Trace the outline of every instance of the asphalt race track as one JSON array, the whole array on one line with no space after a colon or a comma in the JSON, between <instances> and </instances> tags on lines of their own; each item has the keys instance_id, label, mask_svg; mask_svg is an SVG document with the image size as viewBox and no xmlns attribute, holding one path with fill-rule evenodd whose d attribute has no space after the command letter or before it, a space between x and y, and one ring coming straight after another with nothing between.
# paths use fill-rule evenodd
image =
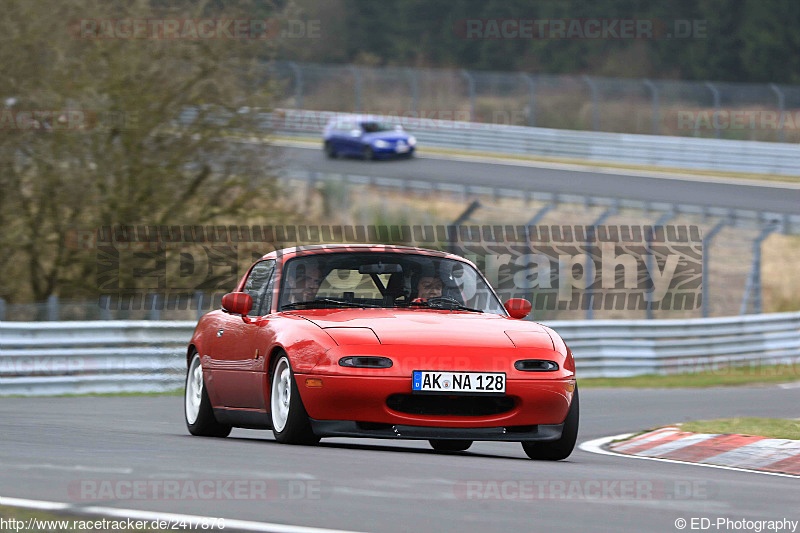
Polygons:
<instances>
[{"instance_id":1,"label":"asphalt race track","mask_svg":"<svg viewBox=\"0 0 800 533\"><path fill-rule=\"evenodd\" d=\"M433 452L425 442L331 439L314 448L275 444L270 431L235 430L227 439L190 437L184 427L181 397L141 397L3 398L0 405L0 496L219 517L284 524L376 532L423 531L481 532L510 531L676 531L675 520L697 517L759 520L800 519L800 479L602 455L576 450L567 461L554 463L530 461L517 443L477 443L467 452L450 454ZM592 439L691 419L734 416L798 417L800 389L771 386L693 390L582 389L580 443ZM133 498L129 494L101 500L100 483L115 487L128 486L119 481L171 481L197 485L200 481L253 480L270 484L267 498L250 499L255 493L224 493L210 500ZM634 481L645 487L631 496L620 488ZM543 487L545 498L529 488L536 481ZM491 490L506 481L504 494Z\"/></svg>"},{"instance_id":2,"label":"asphalt race track","mask_svg":"<svg viewBox=\"0 0 800 533\"><path fill-rule=\"evenodd\" d=\"M326 172L437 182L460 183L469 185L502 187L526 191L588 195L658 202L682 203L696 205L757 210L780 213L797 214L800 203L800 188L787 186L758 186L707 181L683 180L615 174L613 170L600 172L545 168L497 162L462 161L432 157L420 157L409 160L365 161L354 159L327 159L321 149L287 147L281 149L283 161L288 167Z\"/></svg>"}]
</instances>

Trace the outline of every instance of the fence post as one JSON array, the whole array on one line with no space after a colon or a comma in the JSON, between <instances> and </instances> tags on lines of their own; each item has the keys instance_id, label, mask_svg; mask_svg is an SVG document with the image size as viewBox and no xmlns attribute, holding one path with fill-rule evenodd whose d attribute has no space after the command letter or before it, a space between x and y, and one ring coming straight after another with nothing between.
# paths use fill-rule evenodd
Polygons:
<instances>
[{"instance_id":1,"label":"fence post","mask_svg":"<svg viewBox=\"0 0 800 533\"><path fill-rule=\"evenodd\" d=\"M593 250L593 242L596 238L597 226L601 225L611 216L616 214L618 210L616 205L606 209L587 229L587 239L585 245L587 258L584 270L584 277L586 281L586 299L587 303L586 318L590 320L593 319L593 294L591 288L591 281L595 278L594 269L594 261L592 256Z\"/></svg>"},{"instance_id":2,"label":"fence post","mask_svg":"<svg viewBox=\"0 0 800 533\"><path fill-rule=\"evenodd\" d=\"M710 293L709 286L710 274L708 270L710 258L709 254L712 241L719 232L726 226L732 223L731 217L721 220L703 237L702 246L702 270L701 274L702 282L701 294L702 302L702 317L708 317L710 312L710 301L709 303Z\"/></svg>"},{"instance_id":3,"label":"fence post","mask_svg":"<svg viewBox=\"0 0 800 533\"><path fill-rule=\"evenodd\" d=\"M160 302L160 297L159 293L153 293L151 301L151 306L147 317L151 320L161 320L161 310L159 306Z\"/></svg>"},{"instance_id":4,"label":"fence post","mask_svg":"<svg viewBox=\"0 0 800 533\"><path fill-rule=\"evenodd\" d=\"M593 131L599 131L599 95L596 83L588 75L582 75L582 80L589 86L592 100L592 127Z\"/></svg>"},{"instance_id":5,"label":"fence post","mask_svg":"<svg viewBox=\"0 0 800 533\"><path fill-rule=\"evenodd\" d=\"M470 204L451 224L450 227L452 230L449 236L449 249L450 253L459 253L456 249L456 245L458 238L459 227L463 224L468 221L470 217L475 211L481 207L480 201L474 199Z\"/></svg>"},{"instance_id":6,"label":"fence post","mask_svg":"<svg viewBox=\"0 0 800 533\"><path fill-rule=\"evenodd\" d=\"M713 102L715 113L714 118L712 121L714 126L715 134L715 138L720 138L721 133L719 127L719 114L721 105L720 100L720 94L718 89L710 82L705 82L705 86L711 91L713 98Z\"/></svg>"},{"instance_id":7,"label":"fence post","mask_svg":"<svg viewBox=\"0 0 800 533\"><path fill-rule=\"evenodd\" d=\"M779 88L776 84L772 83L769 86L772 91L776 94L778 99L779 114L779 122L778 126L779 132L779 142L784 142L785 140L784 124L785 112L785 96L783 92Z\"/></svg>"},{"instance_id":8,"label":"fence post","mask_svg":"<svg viewBox=\"0 0 800 533\"><path fill-rule=\"evenodd\" d=\"M6 315L7 305L6 301L4 298L0 298L0 321L4 321L6 319Z\"/></svg>"},{"instance_id":9,"label":"fence post","mask_svg":"<svg viewBox=\"0 0 800 533\"><path fill-rule=\"evenodd\" d=\"M295 82L294 86L295 94L295 109L302 109L303 105L303 94L304 90L303 83L303 75L301 67L298 66L296 62L289 62L288 65L294 73Z\"/></svg>"},{"instance_id":10,"label":"fence post","mask_svg":"<svg viewBox=\"0 0 800 533\"><path fill-rule=\"evenodd\" d=\"M99 315L101 320L111 320L112 319L110 308L112 299L110 295L106 294L98 296L98 305Z\"/></svg>"},{"instance_id":11,"label":"fence post","mask_svg":"<svg viewBox=\"0 0 800 533\"><path fill-rule=\"evenodd\" d=\"M50 295L47 299L47 304L46 302L47 310L47 321L59 321L59 300L57 295Z\"/></svg>"},{"instance_id":12,"label":"fence post","mask_svg":"<svg viewBox=\"0 0 800 533\"><path fill-rule=\"evenodd\" d=\"M475 85L473 76L466 70L461 70L461 75L467 82L469 98L469 107L470 121L475 121Z\"/></svg>"},{"instance_id":13,"label":"fence post","mask_svg":"<svg viewBox=\"0 0 800 533\"><path fill-rule=\"evenodd\" d=\"M526 83L528 87L529 95L529 105L530 111L528 117L528 127L535 127L535 81L533 77L526 73L522 72L519 74Z\"/></svg>"},{"instance_id":14,"label":"fence post","mask_svg":"<svg viewBox=\"0 0 800 533\"><path fill-rule=\"evenodd\" d=\"M758 314L762 313L761 258L761 246L763 241L772 233L780 228L780 222L777 220L773 220L766 226L762 230L758 237L753 240L753 260L750 273L747 280L740 310L741 315L746 314L749 306L750 294L753 293L753 313Z\"/></svg>"},{"instance_id":15,"label":"fence post","mask_svg":"<svg viewBox=\"0 0 800 533\"><path fill-rule=\"evenodd\" d=\"M644 79L643 82L645 86L651 91L652 104L653 126L653 135L659 135L660 110L659 109L659 95L657 86L649 79Z\"/></svg>"},{"instance_id":16,"label":"fence post","mask_svg":"<svg viewBox=\"0 0 800 533\"><path fill-rule=\"evenodd\" d=\"M651 231L646 234L646 247L647 253L646 257L647 271L650 273L655 271L654 259L654 255L650 252L657 228L662 227L671 219L676 215L673 206L671 211L668 212L661 215L653 226ZM652 300L647 298L647 294L645 294L646 314L646 319L653 319L653 304ZM653 284L653 292L655 288Z\"/></svg>"}]
</instances>

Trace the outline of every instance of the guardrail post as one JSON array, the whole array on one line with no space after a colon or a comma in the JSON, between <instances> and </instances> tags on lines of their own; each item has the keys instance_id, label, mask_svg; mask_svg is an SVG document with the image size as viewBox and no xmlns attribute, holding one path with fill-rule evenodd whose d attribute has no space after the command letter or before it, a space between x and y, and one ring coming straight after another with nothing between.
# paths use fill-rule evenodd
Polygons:
<instances>
[{"instance_id":1,"label":"guardrail post","mask_svg":"<svg viewBox=\"0 0 800 533\"><path fill-rule=\"evenodd\" d=\"M158 293L154 293L150 299L150 308L148 314L148 320L160 320L161 316L160 301L160 296ZM145 301L147 301L147 297Z\"/></svg>"},{"instance_id":2,"label":"guardrail post","mask_svg":"<svg viewBox=\"0 0 800 533\"><path fill-rule=\"evenodd\" d=\"M458 239L458 232L461 225L468 221L470 217L475 211L481 207L481 204L479 200L473 200L470 204L452 223L450 226L451 230L449 233L449 249L451 253L457 253L456 247L456 243Z\"/></svg>"},{"instance_id":3,"label":"guardrail post","mask_svg":"<svg viewBox=\"0 0 800 533\"><path fill-rule=\"evenodd\" d=\"M710 296L709 284L710 276L709 270L710 252L710 247L713 240L720 231L726 226L731 224L732 220L728 218L719 221L703 238L702 245L702 270L701 274L702 280L701 296L702 302L702 317L708 317L710 312L710 304L709 300Z\"/></svg>"},{"instance_id":4,"label":"guardrail post","mask_svg":"<svg viewBox=\"0 0 800 533\"><path fill-rule=\"evenodd\" d=\"M673 211L668 212L661 215L653 226L652 231L647 232L646 239L647 240L646 247L647 251L646 260L648 273L653 272L655 268L654 261L654 257L652 253L650 253L653 241L657 228L662 227L671 219L675 216L674 205L673 207ZM645 294L646 302L646 319L653 319L653 305L652 300L647 299L647 294Z\"/></svg>"},{"instance_id":5,"label":"guardrail post","mask_svg":"<svg viewBox=\"0 0 800 533\"><path fill-rule=\"evenodd\" d=\"M649 79L644 79L643 84L650 90L652 101L653 135L659 135L660 112L659 107L659 94L657 86Z\"/></svg>"},{"instance_id":6,"label":"guardrail post","mask_svg":"<svg viewBox=\"0 0 800 533\"><path fill-rule=\"evenodd\" d=\"M475 85L473 76L466 70L461 70L461 76L467 81L469 102L469 107L470 121L475 121Z\"/></svg>"},{"instance_id":7,"label":"guardrail post","mask_svg":"<svg viewBox=\"0 0 800 533\"><path fill-rule=\"evenodd\" d=\"M361 112L362 96L362 81L361 72L359 68L353 65L352 64L349 68L353 75L354 85L354 103L356 112Z\"/></svg>"},{"instance_id":8,"label":"guardrail post","mask_svg":"<svg viewBox=\"0 0 800 533\"><path fill-rule=\"evenodd\" d=\"M713 99L713 103L715 112L713 122L715 133L715 138L720 138L721 133L719 127L719 114L721 105L720 100L720 94L718 89L710 82L705 82L705 86L711 91ZM698 130L695 130L696 135Z\"/></svg>"},{"instance_id":9,"label":"guardrail post","mask_svg":"<svg viewBox=\"0 0 800 533\"><path fill-rule=\"evenodd\" d=\"M47 305L46 303L47 311L47 321L58 321L60 317L59 316L59 300L57 295L50 295L47 299Z\"/></svg>"},{"instance_id":10,"label":"guardrail post","mask_svg":"<svg viewBox=\"0 0 800 533\"><path fill-rule=\"evenodd\" d=\"M303 75L301 67L298 66L296 62L288 62L288 65L293 72L294 76L295 108L298 109L302 109L303 105L303 94L304 90L303 81Z\"/></svg>"},{"instance_id":11,"label":"guardrail post","mask_svg":"<svg viewBox=\"0 0 800 533\"><path fill-rule=\"evenodd\" d=\"M586 292L587 309L586 310L586 318L589 320L593 319L593 307L594 295L592 291L589 287L592 283L595 276L594 271L594 261L592 256L593 250L593 242L596 237L597 226L601 225L611 216L616 214L618 210L616 205L606 209L587 229L586 250L587 260L585 266L584 277L587 283Z\"/></svg>"},{"instance_id":12,"label":"guardrail post","mask_svg":"<svg viewBox=\"0 0 800 533\"><path fill-rule=\"evenodd\" d=\"M100 319L103 320L111 320L112 318L110 308L112 300L110 295L100 295L98 299L98 304Z\"/></svg>"},{"instance_id":13,"label":"guardrail post","mask_svg":"<svg viewBox=\"0 0 800 533\"><path fill-rule=\"evenodd\" d=\"M772 91L776 94L778 99L779 115L779 122L778 126L779 132L779 142L785 142L784 122L785 116L785 95L776 84L772 83L769 86Z\"/></svg>"},{"instance_id":14,"label":"guardrail post","mask_svg":"<svg viewBox=\"0 0 800 533\"><path fill-rule=\"evenodd\" d=\"M204 308L203 310L204 302L204 296L203 292L199 291L195 291L193 295L193 300L196 307L196 319L199 320L204 313Z\"/></svg>"},{"instance_id":15,"label":"guardrail post","mask_svg":"<svg viewBox=\"0 0 800 533\"><path fill-rule=\"evenodd\" d=\"M529 127L535 127L535 81L533 77L526 73L520 73L520 75L525 82L528 88L529 94L529 107L530 109L527 122Z\"/></svg>"},{"instance_id":16,"label":"guardrail post","mask_svg":"<svg viewBox=\"0 0 800 533\"><path fill-rule=\"evenodd\" d=\"M6 315L7 305L6 301L4 298L0 298L0 321L4 321L6 319Z\"/></svg>"},{"instance_id":17,"label":"guardrail post","mask_svg":"<svg viewBox=\"0 0 800 533\"><path fill-rule=\"evenodd\" d=\"M747 280L740 310L741 315L747 314L751 292L753 295L753 313L758 314L762 313L761 258L761 246L763 241L772 233L780 228L780 221L773 220L761 230L760 235L753 240L753 260L750 273Z\"/></svg>"},{"instance_id":18,"label":"guardrail post","mask_svg":"<svg viewBox=\"0 0 800 533\"><path fill-rule=\"evenodd\" d=\"M410 68L405 68L404 70L409 78L410 82L410 86L412 101L412 110L415 114L418 110L419 98L419 77L416 69Z\"/></svg>"},{"instance_id":19,"label":"guardrail post","mask_svg":"<svg viewBox=\"0 0 800 533\"><path fill-rule=\"evenodd\" d=\"M596 82L586 75L582 75L582 80L589 86L592 100L592 127L593 131L599 131L599 94Z\"/></svg>"}]
</instances>

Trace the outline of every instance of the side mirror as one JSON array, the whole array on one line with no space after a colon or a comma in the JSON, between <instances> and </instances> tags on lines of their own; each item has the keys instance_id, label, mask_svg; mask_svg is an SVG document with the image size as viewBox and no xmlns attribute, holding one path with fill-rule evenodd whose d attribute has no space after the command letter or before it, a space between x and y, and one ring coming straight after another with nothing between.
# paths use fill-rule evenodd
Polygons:
<instances>
[{"instance_id":1,"label":"side mirror","mask_svg":"<svg viewBox=\"0 0 800 533\"><path fill-rule=\"evenodd\" d=\"M249 294L241 292L233 292L224 295L222 299L222 307L223 311L233 314L243 315L243 316L248 314L252 308L253 302L251 297Z\"/></svg>"},{"instance_id":2,"label":"side mirror","mask_svg":"<svg viewBox=\"0 0 800 533\"><path fill-rule=\"evenodd\" d=\"M512 318L522 319L529 315L532 309L532 304L527 300L519 298L513 298L508 300L504 303L504 307Z\"/></svg>"}]
</instances>

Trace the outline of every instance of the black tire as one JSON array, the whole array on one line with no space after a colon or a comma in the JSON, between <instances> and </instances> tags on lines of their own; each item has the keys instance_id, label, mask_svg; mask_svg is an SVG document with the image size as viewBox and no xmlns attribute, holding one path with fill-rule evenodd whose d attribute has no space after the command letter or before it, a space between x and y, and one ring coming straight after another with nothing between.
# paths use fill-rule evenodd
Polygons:
<instances>
[{"instance_id":1,"label":"black tire","mask_svg":"<svg viewBox=\"0 0 800 533\"><path fill-rule=\"evenodd\" d=\"M327 157L331 159L336 159L338 156L338 154L333 146L330 142L326 142L324 146L324 150L326 154Z\"/></svg>"},{"instance_id":2,"label":"black tire","mask_svg":"<svg viewBox=\"0 0 800 533\"><path fill-rule=\"evenodd\" d=\"M429 442L432 448L437 451L453 452L464 451L471 447L474 441L466 440L457 440L435 439L431 439Z\"/></svg>"},{"instance_id":3,"label":"black tire","mask_svg":"<svg viewBox=\"0 0 800 533\"><path fill-rule=\"evenodd\" d=\"M222 424L216 420L206 389L204 378L200 378L201 387L199 407L197 416L193 423L190 423L189 408L190 376L191 378L195 364L200 365L200 360L199 355L195 352L190 360L185 383L184 412L185 420L189 433L195 436L218 437L225 437L229 435L232 429L231 425ZM192 385L192 391L194 391L194 385ZM200 368L202 374L202 365Z\"/></svg>"},{"instance_id":4,"label":"black tire","mask_svg":"<svg viewBox=\"0 0 800 533\"><path fill-rule=\"evenodd\" d=\"M363 159L366 160L374 160L375 156L372 147L366 145L363 149Z\"/></svg>"},{"instance_id":5,"label":"black tire","mask_svg":"<svg viewBox=\"0 0 800 533\"><path fill-rule=\"evenodd\" d=\"M320 438L315 435L312 429L307 412L301 399L288 356L283 352L278 354L270 371L270 415L273 427L273 433L276 441L286 444L313 445L318 443ZM276 415L273 411L273 392L275 388L275 380L281 377L276 375L276 370L284 359L288 368L291 391L289 395L288 414L283 429L278 429L276 422Z\"/></svg>"},{"instance_id":6,"label":"black tire","mask_svg":"<svg viewBox=\"0 0 800 533\"><path fill-rule=\"evenodd\" d=\"M541 442L537 441L523 442L521 443L524 450L528 457L535 460L549 460L553 461L565 459L572 453L577 439L579 420L579 403L578 390L576 386L575 391L569 411L565 420L562 435L558 440Z\"/></svg>"}]
</instances>

